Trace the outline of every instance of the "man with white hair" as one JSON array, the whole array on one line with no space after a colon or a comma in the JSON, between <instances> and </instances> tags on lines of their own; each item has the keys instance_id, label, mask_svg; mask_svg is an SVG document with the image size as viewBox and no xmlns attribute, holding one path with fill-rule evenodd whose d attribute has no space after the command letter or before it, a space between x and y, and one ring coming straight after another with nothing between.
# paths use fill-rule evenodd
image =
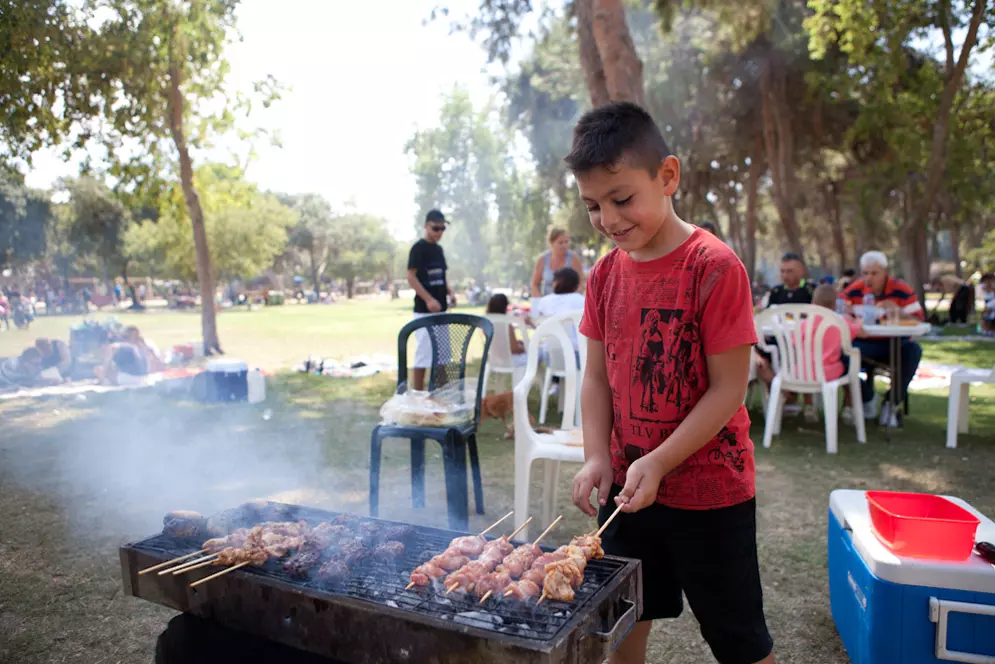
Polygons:
<instances>
[{"instance_id":1,"label":"man with white hair","mask_svg":"<svg viewBox=\"0 0 995 664\"><path fill-rule=\"evenodd\" d=\"M887 258L881 251L870 251L861 256L860 265L862 278L852 283L844 293L850 305L862 305L866 295L874 295L875 305L887 310L898 308L902 318L924 319L924 313L914 290L905 282L889 275ZM901 401L914 376L922 355L922 349L919 344L904 337L901 341L901 377L892 377L892 390L897 382L902 387L895 402ZM860 349L862 358L885 362L890 360L889 340L882 338L853 339L853 345ZM867 367L868 380L862 383L862 393L865 417L869 419L875 417L878 412L876 396L873 387L873 372ZM880 424L897 428L899 413L892 412L890 399L886 399L880 410Z\"/></svg>"}]
</instances>

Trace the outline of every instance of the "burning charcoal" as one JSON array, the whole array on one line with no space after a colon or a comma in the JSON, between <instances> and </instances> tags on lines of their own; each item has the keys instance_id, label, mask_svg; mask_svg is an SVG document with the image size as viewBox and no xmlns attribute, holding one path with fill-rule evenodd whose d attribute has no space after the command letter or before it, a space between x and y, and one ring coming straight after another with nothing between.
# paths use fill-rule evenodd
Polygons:
<instances>
[{"instance_id":1,"label":"burning charcoal","mask_svg":"<svg viewBox=\"0 0 995 664\"><path fill-rule=\"evenodd\" d=\"M295 521L300 510L300 506L281 503L269 503L265 511L270 520L279 521Z\"/></svg>"},{"instance_id":2,"label":"burning charcoal","mask_svg":"<svg viewBox=\"0 0 995 664\"><path fill-rule=\"evenodd\" d=\"M350 574L349 566L340 560L333 560L325 563L319 568L318 575L319 579L327 583L334 584L344 583L348 578Z\"/></svg>"},{"instance_id":3,"label":"burning charcoal","mask_svg":"<svg viewBox=\"0 0 995 664\"><path fill-rule=\"evenodd\" d=\"M187 538L200 537L205 534L207 526L207 521L199 512L180 510L167 513L163 520L163 534L171 537L180 538Z\"/></svg>"},{"instance_id":4,"label":"burning charcoal","mask_svg":"<svg viewBox=\"0 0 995 664\"><path fill-rule=\"evenodd\" d=\"M415 536L416 532L413 526L402 525L400 526L393 526L386 529L382 532L381 539L384 541L391 541L407 543L409 541Z\"/></svg>"},{"instance_id":5,"label":"burning charcoal","mask_svg":"<svg viewBox=\"0 0 995 664\"><path fill-rule=\"evenodd\" d=\"M396 561L403 557L405 549L405 545L401 542L395 541L390 541L375 548L373 552L373 556L377 561L385 563L391 563Z\"/></svg>"},{"instance_id":6,"label":"burning charcoal","mask_svg":"<svg viewBox=\"0 0 995 664\"><path fill-rule=\"evenodd\" d=\"M486 612L476 611L458 613L453 619L456 622L470 626L479 627L481 622L490 624L497 628L501 626L505 623L500 616Z\"/></svg>"}]
</instances>

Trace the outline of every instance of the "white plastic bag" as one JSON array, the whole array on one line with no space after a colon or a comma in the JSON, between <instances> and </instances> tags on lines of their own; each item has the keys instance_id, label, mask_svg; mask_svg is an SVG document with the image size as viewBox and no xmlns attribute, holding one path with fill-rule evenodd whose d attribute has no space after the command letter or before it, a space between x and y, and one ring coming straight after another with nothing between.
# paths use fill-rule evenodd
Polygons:
<instances>
[{"instance_id":1,"label":"white plastic bag","mask_svg":"<svg viewBox=\"0 0 995 664\"><path fill-rule=\"evenodd\" d=\"M473 421L474 409L472 397L467 398L467 393L462 382L458 381L446 385L432 392L411 390L400 392L389 399L382 407L380 412L382 424L401 426L434 427L451 427L465 424Z\"/></svg>"}]
</instances>

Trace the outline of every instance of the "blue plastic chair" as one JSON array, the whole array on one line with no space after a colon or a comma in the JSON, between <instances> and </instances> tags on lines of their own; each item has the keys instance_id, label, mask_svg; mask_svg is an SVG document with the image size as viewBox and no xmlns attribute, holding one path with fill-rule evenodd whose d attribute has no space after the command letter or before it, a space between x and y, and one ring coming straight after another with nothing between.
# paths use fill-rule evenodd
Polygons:
<instances>
[{"instance_id":1,"label":"blue plastic chair","mask_svg":"<svg viewBox=\"0 0 995 664\"><path fill-rule=\"evenodd\" d=\"M423 508L425 504L424 476L425 472L425 440L435 440L442 446L449 522L450 529L464 531L468 529L469 508L468 504L466 455L469 450L476 508L478 514L484 514L483 491L476 436L484 381L478 378L472 421L455 427L427 427L379 425L372 432L371 443L369 511L371 516L378 516L381 455L382 441L387 438L405 438L410 440L411 458L412 501L414 508ZM494 332L492 323L481 316L443 313L415 319L401 329L398 340L398 393L406 392L408 378L407 355L408 338L417 330L427 327L432 343L432 361L427 388L430 392L446 384L466 379L468 349L477 329L484 333L485 341L479 376L484 375L488 353Z\"/></svg>"}]
</instances>

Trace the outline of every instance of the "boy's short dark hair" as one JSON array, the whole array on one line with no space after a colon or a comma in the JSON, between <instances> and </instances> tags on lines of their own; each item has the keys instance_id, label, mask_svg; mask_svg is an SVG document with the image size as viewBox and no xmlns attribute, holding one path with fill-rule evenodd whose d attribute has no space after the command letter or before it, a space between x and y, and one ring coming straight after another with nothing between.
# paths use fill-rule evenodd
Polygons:
<instances>
[{"instance_id":1,"label":"boy's short dark hair","mask_svg":"<svg viewBox=\"0 0 995 664\"><path fill-rule=\"evenodd\" d=\"M579 287L580 279L578 274L573 268L565 267L556 271L553 276L553 290L554 294L566 294L576 292Z\"/></svg>"},{"instance_id":2,"label":"boy's short dark hair","mask_svg":"<svg viewBox=\"0 0 995 664\"><path fill-rule=\"evenodd\" d=\"M586 173L597 168L612 169L626 158L630 167L644 169L654 178L665 158L672 154L659 129L649 114L639 106L630 102L613 102L591 110L584 114L574 127L572 148L564 160L573 173Z\"/></svg>"},{"instance_id":3,"label":"boy's short dark hair","mask_svg":"<svg viewBox=\"0 0 995 664\"><path fill-rule=\"evenodd\" d=\"M794 261L804 264L804 262L800 256L796 253L792 252L785 252L781 258L781 262L785 262Z\"/></svg>"},{"instance_id":4,"label":"boy's short dark hair","mask_svg":"<svg viewBox=\"0 0 995 664\"><path fill-rule=\"evenodd\" d=\"M986 274L982 274L980 278L980 282L991 281L995 281L995 273L984 273Z\"/></svg>"},{"instance_id":5,"label":"boy's short dark hair","mask_svg":"<svg viewBox=\"0 0 995 664\"><path fill-rule=\"evenodd\" d=\"M848 277L852 278L857 276L857 271L853 268L847 268L842 271L842 277Z\"/></svg>"}]
</instances>

